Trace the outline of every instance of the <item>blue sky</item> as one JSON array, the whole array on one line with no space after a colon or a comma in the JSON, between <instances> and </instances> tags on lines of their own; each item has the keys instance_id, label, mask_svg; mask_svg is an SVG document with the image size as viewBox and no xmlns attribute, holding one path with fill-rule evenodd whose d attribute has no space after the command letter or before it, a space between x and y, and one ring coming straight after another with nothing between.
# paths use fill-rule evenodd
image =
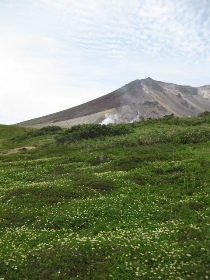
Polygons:
<instances>
[{"instance_id":1,"label":"blue sky","mask_svg":"<svg viewBox=\"0 0 210 280\"><path fill-rule=\"evenodd\" d=\"M106 94L134 80L150 77L157 80L185 85L200 86L210 84L210 0L205 0L72 0L0 0L0 124L11 124L52 113L72 107Z\"/></svg>"}]
</instances>

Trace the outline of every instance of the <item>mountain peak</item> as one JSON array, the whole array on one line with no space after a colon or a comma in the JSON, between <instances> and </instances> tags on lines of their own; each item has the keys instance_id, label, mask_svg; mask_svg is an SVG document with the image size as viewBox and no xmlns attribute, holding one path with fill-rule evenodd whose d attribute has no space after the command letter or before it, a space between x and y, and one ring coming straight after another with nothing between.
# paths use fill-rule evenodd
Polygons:
<instances>
[{"instance_id":1,"label":"mountain peak","mask_svg":"<svg viewBox=\"0 0 210 280\"><path fill-rule=\"evenodd\" d=\"M150 77L148 77L144 79L141 80L148 81L156 81L154 80Z\"/></svg>"},{"instance_id":2,"label":"mountain peak","mask_svg":"<svg viewBox=\"0 0 210 280\"><path fill-rule=\"evenodd\" d=\"M190 87L182 86L170 83L166 83L154 80L150 77L139 80L135 80L112 92L93 100L72 108L42 117L20 123L17 125L24 126L41 127L51 125L56 125L64 127L70 127L74 125L86 123L108 123L107 118L112 123L120 123L131 122L140 118L159 118L165 115L173 114L176 116L195 116L204 111L210 111L210 86L200 87Z\"/></svg>"}]
</instances>

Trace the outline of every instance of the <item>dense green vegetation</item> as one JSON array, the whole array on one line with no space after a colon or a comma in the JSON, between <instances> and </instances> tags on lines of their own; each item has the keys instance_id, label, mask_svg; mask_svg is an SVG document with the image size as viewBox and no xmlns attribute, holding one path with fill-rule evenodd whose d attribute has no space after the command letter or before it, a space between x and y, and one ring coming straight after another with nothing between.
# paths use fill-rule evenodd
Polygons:
<instances>
[{"instance_id":1,"label":"dense green vegetation","mask_svg":"<svg viewBox=\"0 0 210 280\"><path fill-rule=\"evenodd\" d=\"M74 126L69 129L64 130L57 134L55 138L58 143L66 144L73 143L79 141L83 139L91 139L106 136L113 136L127 134L132 132L132 126L130 125L118 124L120 125L114 125L108 124L110 125L92 124L84 124L82 125L78 125Z\"/></svg>"},{"instance_id":2,"label":"dense green vegetation","mask_svg":"<svg viewBox=\"0 0 210 280\"><path fill-rule=\"evenodd\" d=\"M156 120L152 119L131 124L99 128L95 125L76 126L69 130L57 128L30 129L0 125L0 279L8 280L59 279L93 279L97 280L116 279L126 280L145 279L187 279L202 280L210 278L210 197L210 113L205 113L196 118L176 118L172 115ZM75 133L75 138L69 141L70 135ZM106 134L105 130L113 131Z\"/></svg>"}]
</instances>

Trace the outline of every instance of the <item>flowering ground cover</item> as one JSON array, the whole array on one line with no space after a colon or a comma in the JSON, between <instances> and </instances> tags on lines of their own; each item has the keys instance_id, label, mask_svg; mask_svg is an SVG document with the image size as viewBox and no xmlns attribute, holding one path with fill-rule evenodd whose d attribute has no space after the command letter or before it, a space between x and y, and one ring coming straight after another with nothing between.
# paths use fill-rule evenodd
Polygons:
<instances>
[{"instance_id":1,"label":"flowering ground cover","mask_svg":"<svg viewBox=\"0 0 210 280\"><path fill-rule=\"evenodd\" d=\"M200 118L151 120L132 124L133 133L121 135L80 140L76 142L60 144L56 142L57 129L36 131L10 126L0 126L0 278L5 280L34 279L120 279L124 280L137 279L190 279L201 280L210 278L210 156L209 116ZM29 146L37 147L31 150L21 149L15 153L7 154L6 149Z\"/></svg>"}]
</instances>

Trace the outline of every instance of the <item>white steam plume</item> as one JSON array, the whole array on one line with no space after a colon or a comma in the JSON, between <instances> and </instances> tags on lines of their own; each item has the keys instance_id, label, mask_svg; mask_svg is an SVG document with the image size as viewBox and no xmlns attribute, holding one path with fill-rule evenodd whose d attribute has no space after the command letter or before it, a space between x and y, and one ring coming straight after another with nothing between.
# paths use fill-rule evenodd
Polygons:
<instances>
[{"instance_id":1,"label":"white steam plume","mask_svg":"<svg viewBox=\"0 0 210 280\"><path fill-rule=\"evenodd\" d=\"M117 123L119 119L119 115L117 114L111 115L105 114L105 118L101 123L101 124L105 124L105 125L109 124L113 124Z\"/></svg>"}]
</instances>

